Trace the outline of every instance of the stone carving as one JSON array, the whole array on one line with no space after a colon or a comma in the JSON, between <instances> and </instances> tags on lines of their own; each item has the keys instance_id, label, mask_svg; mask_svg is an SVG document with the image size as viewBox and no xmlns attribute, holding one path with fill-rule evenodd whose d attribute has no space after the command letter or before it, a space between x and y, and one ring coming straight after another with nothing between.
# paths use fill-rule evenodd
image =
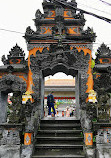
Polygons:
<instances>
[{"instance_id":1,"label":"stone carving","mask_svg":"<svg viewBox=\"0 0 111 158\"><path fill-rule=\"evenodd\" d=\"M28 41L32 38L37 38L41 31L40 25L38 23L36 26L36 32L32 30L30 26L27 27L26 30L24 38ZM35 20L36 20L36 19L35 18Z\"/></svg>"},{"instance_id":2,"label":"stone carving","mask_svg":"<svg viewBox=\"0 0 111 158\"><path fill-rule=\"evenodd\" d=\"M41 48L48 47L49 49L50 45L51 44L27 44L27 49L30 50L34 48Z\"/></svg>"},{"instance_id":3,"label":"stone carving","mask_svg":"<svg viewBox=\"0 0 111 158\"><path fill-rule=\"evenodd\" d=\"M32 104L30 100L29 99L26 103L25 108L25 115L26 117L30 117L31 113L33 108L32 109Z\"/></svg>"},{"instance_id":4,"label":"stone carving","mask_svg":"<svg viewBox=\"0 0 111 158\"><path fill-rule=\"evenodd\" d=\"M111 76L111 65L107 67L107 70L110 76Z\"/></svg>"},{"instance_id":5,"label":"stone carving","mask_svg":"<svg viewBox=\"0 0 111 158\"><path fill-rule=\"evenodd\" d=\"M85 67L87 64L87 68L88 70L88 65L87 61L89 60L89 55L84 56L84 52L83 51L79 52L74 48L72 51L68 50L67 49L68 46L64 46L60 45L60 43L57 45L52 45L50 46L50 50L49 52L51 51L52 52L57 51L54 53L48 53L48 51L47 48L44 55L44 51L43 49L43 53L39 54L38 52L36 55L36 60L33 59L35 59L32 55L31 58L31 66L36 65L40 68L44 69L43 68L45 63L45 67L49 65L50 67L51 63L64 63L64 59L66 64L67 63L68 66L73 65L74 65L74 68L78 70L81 69L86 69ZM81 61L82 59L82 63ZM70 46L69 47L70 49ZM67 51L64 51L65 50Z\"/></svg>"},{"instance_id":6,"label":"stone carving","mask_svg":"<svg viewBox=\"0 0 111 158\"><path fill-rule=\"evenodd\" d=\"M73 23L77 23L79 27L81 22L82 28L81 26L81 31L76 29L73 31L77 32L79 31L84 38L90 40L90 41L94 41L95 39L95 34L92 29L89 28L85 31L83 31L83 27L85 23L85 21L84 17L83 12L76 13L76 9L68 10L63 7L63 6L52 0L51 0L49 5L54 5L55 11L55 15L54 20L48 21L50 20L45 18L51 17L54 13L51 9L49 9L48 5L49 1L45 1L45 3L43 3L44 9L44 14L41 13L40 10L37 10L36 15L36 19L34 19L37 30L38 31L34 32L30 30L30 32L33 32L33 34L30 33L30 37L26 32L25 37L26 41L30 42L30 39L39 39L37 40L44 39L51 39L54 35L54 39L65 39L69 38L67 27L68 26L72 26L72 20L73 22ZM52 29L52 34L51 32L47 32L44 36L45 30L44 28L41 29L42 26L44 26L44 24L48 24L54 26ZM69 20L64 19L64 11L67 11L67 15L71 17L71 16L75 18L73 20L69 19ZM72 2L65 1L70 5L75 5L73 6L77 7L77 3L74 1L70 1ZM75 38L79 38L81 41L80 37L81 36L79 36ZM79 20L74 20L77 19ZM52 4L53 3L55 4Z\"/></svg>"},{"instance_id":7,"label":"stone carving","mask_svg":"<svg viewBox=\"0 0 111 158\"><path fill-rule=\"evenodd\" d=\"M54 45L48 44L27 44L28 51L29 50L30 50L34 48L44 48L48 47L48 48L52 46L52 49ZM87 48L91 50L92 50L92 44L87 44L89 45L85 44L84 45L82 44L77 45L79 44L70 44L70 47L79 48L79 47L82 48Z\"/></svg>"},{"instance_id":8,"label":"stone carving","mask_svg":"<svg viewBox=\"0 0 111 158\"><path fill-rule=\"evenodd\" d=\"M97 63L95 64L100 64L100 63L99 59L102 58L111 58L111 51L109 47L107 47L103 42L103 45L102 43L100 47L99 47L97 51L98 52L95 62Z\"/></svg>"},{"instance_id":9,"label":"stone carving","mask_svg":"<svg viewBox=\"0 0 111 158\"><path fill-rule=\"evenodd\" d=\"M42 18L42 14L40 10L38 9L35 14L36 19L40 20Z\"/></svg>"},{"instance_id":10,"label":"stone carving","mask_svg":"<svg viewBox=\"0 0 111 158\"><path fill-rule=\"evenodd\" d=\"M26 112L25 116L26 118L25 131L28 132L32 132L35 134L33 135L34 137L35 138L39 125L39 120L40 122L39 117L40 115L38 113L38 108L39 100L37 99L37 95L35 99L34 97L35 93L33 93L32 96L34 98L34 102L32 104L29 99L25 107L24 111Z\"/></svg>"},{"instance_id":11,"label":"stone carving","mask_svg":"<svg viewBox=\"0 0 111 158\"><path fill-rule=\"evenodd\" d=\"M24 80L20 78L15 75L12 75L11 73L7 75L5 75L0 79L0 83L1 91L6 91L10 90L15 91L25 92L26 90L26 83L27 82L23 81Z\"/></svg>"},{"instance_id":12,"label":"stone carving","mask_svg":"<svg viewBox=\"0 0 111 158\"><path fill-rule=\"evenodd\" d=\"M8 73L10 73L14 72L14 67L10 65L6 67L8 68L7 69Z\"/></svg>"},{"instance_id":13,"label":"stone carving","mask_svg":"<svg viewBox=\"0 0 111 158\"><path fill-rule=\"evenodd\" d=\"M10 64L10 60L13 64L17 64L19 58L20 61L19 64L25 64L25 54L23 50L16 44L16 46L14 46L11 50L10 52L9 50L9 55L7 55L7 57L8 59L5 58L5 55L2 56L2 62L5 64L3 65Z\"/></svg>"},{"instance_id":14,"label":"stone carving","mask_svg":"<svg viewBox=\"0 0 111 158\"><path fill-rule=\"evenodd\" d=\"M90 57L90 55L88 54L85 56L83 51L78 52L78 51L75 47L71 52L69 45L63 45L61 41L59 41L58 44L52 44L49 49L49 51L45 48L42 53L37 52L35 58L33 55L30 57L31 65L30 65L32 73L35 74L40 71L41 70L45 70L45 74L46 73L50 70L50 74L52 73L52 69L55 73L56 72L56 68L59 63L60 65L60 67L63 72L65 71L62 69L62 65L64 68L64 64L68 71L73 70L73 74L75 70L80 72L81 76L81 97L81 101L84 101L84 105L87 97L86 91L87 89L87 85L86 85L88 77L87 73L88 69L88 64ZM35 82L38 80L39 81L36 76L34 77L33 75L33 79L35 87L33 87L34 92L36 93L39 91L39 87L37 86L40 84Z\"/></svg>"},{"instance_id":15,"label":"stone carving","mask_svg":"<svg viewBox=\"0 0 111 158\"><path fill-rule=\"evenodd\" d=\"M34 32L29 25L26 29L25 35L29 35L30 36L34 34Z\"/></svg>"},{"instance_id":16,"label":"stone carving","mask_svg":"<svg viewBox=\"0 0 111 158\"><path fill-rule=\"evenodd\" d=\"M55 11L56 13L56 17L59 16L63 17L64 9L60 6L61 7L56 7Z\"/></svg>"},{"instance_id":17,"label":"stone carving","mask_svg":"<svg viewBox=\"0 0 111 158\"><path fill-rule=\"evenodd\" d=\"M14 57L25 57L24 51L16 44L17 45L10 50L12 51L9 51L10 56L9 54L8 56L9 58Z\"/></svg>"},{"instance_id":18,"label":"stone carving","mask_svg":"<svg viewBox=\"0 0 111 158\"><path fill-rule=\"evenodd\" d=\"M100 58L101 57L111 57L111 51L109 47L108 47L103 43L98 49L97 51Z\"/></svg>"},{"instance_id":19,"label":"stone carving","mask_svg":"<svg viewBox=\"0 0 111 158\"><path fill-rule=\"evenodd\" d=\"M8 104L8 109L9 107L10 112L8 116L9 121L7 122L10 123L19 123L24 122L23 106L22 103L22 94L21 96L20 92L14 92L12 98L10 99L12 103L13 104Z\"/></svg>"},{"instance_id":20,"label":"stone carving","mask_svg":"<svg viewBox=\"0 0 111 158\"><path fill-rule=\"evenodd\" d=\"M33 78L34 87L33 85L32 88L35 94L32 94L32 95L35 101L36 100L40 98L40 70L38 71L35 72L37 73L33 73ZM32 71L34 72L36 70Z\"/></svg>"},{"instance_id":21,"label":"stone carving","mask_svg":"<svg viewBox=\"0 0 111 158\"><path fill-rule=\"evenodd\" d=\"M2 61L4 65L8 64L8 63L6 59L5 55L3 55L1 59L1 61Z\"/></svg>"},{"instance_id":22,"label":"stone carving","mask_svg":"<svg viewBox=\"0 0 111 158\"><path fill-rule=\"evenodd\" d=\"M111 85L111 81L110 74L108 73L104 73L99 75L101 76L97 78L95 73L94 78L94 88L97 92L99 95L99 91L101 88L105 88L103 89L106 90L107 92L107 90L110 86Z\"/></svg>"},{"instance_id":23,"label":"stone carving","mask_svg":"<svg viewBox=\"0 0 111 158\"><path fill-rule=\"evenodd\" d=\"M3 136L0 142L1 145L20 145L20 140L19 131L15 129L11 129L13 130L10 129L8 130L3 130L2 136Z\"/></svg>"},{"instance_id":24,"label":"stone carving","mask_svg":"<svg viewBox=\"0 0 111 158\"><path fill-rule=\"evenodd\" d=\"M52 33L54 36L66 34L67 33L67 29L64 25L63 22L59 22L61 21L55 23L57 24L52 28ZM65 31L65 32L64 33L64 31ZM57 38L57 37L56 36L56 38Z\"/></svg>"},{"instance_id":25,"label":"stone carving","mask_svg":"<svg viewBox=\"0 0 111 158\"><path fill-rule=\"evenodd\" d=\"M109 75L107 74L102 74L100 77L96 78L94 78L94 88L96 91L98 95L97 94L97 98L98 104L97 102L98 114L98 118L99 120L103 120L104 119L106 121L110 120L109 119L109 115L107 111L109 110L110 105L108 101L110 97L108 93L106 92L107 90L110 86L110 84L111 80Z\"/></svg>"},{"instance_id":26,"label":"stone carving","mask_svg":"<svg viewBox=\"0 0 111 158\"><path fill-rule=\"evenodd\" d=\"M90 102L87 102L86 107L87 115L88 113L91 120L96 119L97 119L97 111L96 102L95 104Z\"/></svg>"},{"instance_id":27,"label":"stone carving","mask_svg":"<svg viewBox=\"0 0 111 158\"><path fill-rule=\"evenodd\" d=\"M105 128L103 129L99 129L97 133L96 139L96 143L99 144L111 144L111 129L109 128Z\"/></svg>"},{"instance_id":28,"label":"stone carving","mask_svg":"<svg viewBox=\"0 0 111 158\"><path fill-rule=\"evenodd\" d=\"M84 132L90 131L92 128L92 122L90 118L90 115L85 111L87 110L81 110L80 112L80 116L82 129L84 129Z\"/></svg>"},{"instance_id":29,"label":"stone carving","mask_svg":"<svg viewBox=\"0 0 111 158\"><path fill-rule=\"evenodd\" d=\"M79 13L74 13L76 12L72 11L72 16L73 14L74 19L83 19L84 21L84 16L83 12L80 11Z\"/></svg>"},{"instance_id":30,"label":"stone carving","mask_svg":"<svg viewBox=\"0 0 111 158\"><path fill-rule=\"evenodd\" d=\"M110 99L110 95L107 94L104 89L100 89L99 91L97 100L98 100L97 106L98 110L98 120L110 121L109 120L110 116L109 115L110 104L108 100Z\"/></svg>"},{"instance_id":31,"label":"stone carving","mask_svg":"<svg viewBox=\"0 0 111 158\"><path fill-rule=\"evenodd\" d=\"M89 26L87 29L87 30L84 31L83 29L81 32L81 34L85 36L90 37L92 41L95 41L96 35L93 30L93 28L92 30Z\"/></svg>"}]
</instances>

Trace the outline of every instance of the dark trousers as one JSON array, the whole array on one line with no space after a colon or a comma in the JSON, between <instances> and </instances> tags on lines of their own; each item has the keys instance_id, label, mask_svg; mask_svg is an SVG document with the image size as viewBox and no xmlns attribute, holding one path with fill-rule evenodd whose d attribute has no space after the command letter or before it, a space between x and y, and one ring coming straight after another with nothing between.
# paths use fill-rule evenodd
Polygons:
<instances>
[{"instance_id":1,"label":"dark trousers","mask_svg":"<svg viewBox=\"0 0 111 158\"><path fill-rule=\"evenodd\" d=\"M54 116L56 112L55 113L54 103L50 103L49 106L49 115L51 115L51 107L53 110Z\"/></svg>"}]
</instances>

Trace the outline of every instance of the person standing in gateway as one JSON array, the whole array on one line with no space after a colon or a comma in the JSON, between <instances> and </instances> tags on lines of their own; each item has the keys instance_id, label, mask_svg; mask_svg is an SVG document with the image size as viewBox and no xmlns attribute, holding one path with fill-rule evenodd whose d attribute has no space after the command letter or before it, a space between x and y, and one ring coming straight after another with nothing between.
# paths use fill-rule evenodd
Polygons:
<instances>
[{"instance_id":1,"label":"person standing in gateway","mask_svg":"<svg viewBox=\"0 0 111 158\"><path fill-rule=\"evenodd\" d=\"M52 107L53 111L55 117L55 113L54 102L55 104L54 95L53 97L54 92L52 92L47 96L47 100L48 110L48 115L51 115L51 109Z\"/></svg>"}]
</instances>

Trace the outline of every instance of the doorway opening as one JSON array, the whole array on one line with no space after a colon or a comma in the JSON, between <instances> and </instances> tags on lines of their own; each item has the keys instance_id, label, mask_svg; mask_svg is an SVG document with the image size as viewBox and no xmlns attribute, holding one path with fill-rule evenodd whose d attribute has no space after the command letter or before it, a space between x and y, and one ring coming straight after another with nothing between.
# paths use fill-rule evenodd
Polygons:
<instances>
[{"instance_id":1,"label":"doorway opening","mask_svg":"<svg viewBox=\"0 0 111 158\"><path fill-rule=\"evenodd\" d=\"M7 93L2 93L3 95L6 99L5 105L6 107L6 122L9 123L20 123L20 120L22 120L23 111L22 106L23 108L22 103L22 95L20 91L12 92L14 91L10 91Z\"/></svg>"},{"instance_id":2,"label":"doorway opening","mask_svg":"<svg viewBox=\"0 0 111 158\"><path fill-rule=\"evenodd\" d=\"M55 117L58 118L62 117L63 118L75 118L75 120L77 116L76 107L76 77L70 76L72 75L67 75L64 73L58 72L60 73L55 73L52 77L51 75L44 78L44 102L43 100L44 106L44 117L53 117L53 109L51 107L51 113L52 115L48 115L48 110L49 110L47 102L47 97L53 90L54 94L53 92L55 103L55 105L54 105L56 113Z\"/></svg>"}]
</instances>

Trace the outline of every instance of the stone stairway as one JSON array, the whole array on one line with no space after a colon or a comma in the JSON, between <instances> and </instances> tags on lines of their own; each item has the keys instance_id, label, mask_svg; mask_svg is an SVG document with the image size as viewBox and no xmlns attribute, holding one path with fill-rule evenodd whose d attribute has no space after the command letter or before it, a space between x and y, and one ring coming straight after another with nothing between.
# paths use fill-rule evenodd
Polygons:
<instances>
[{"instance_id":1,"label":"stone stairway","mask_svg":"<svg viewBox=\"0 0 111 158\"><path fill-rule=\"evenodd\" d=\"M40 131L39 129L38 134L36 138L35 149L34 156L33 154L32 158L85 158L85 156L83 150L83 138L81 135L82 132L80 122L79 120L41 120Z\"/></svg>"}]
</instances>

